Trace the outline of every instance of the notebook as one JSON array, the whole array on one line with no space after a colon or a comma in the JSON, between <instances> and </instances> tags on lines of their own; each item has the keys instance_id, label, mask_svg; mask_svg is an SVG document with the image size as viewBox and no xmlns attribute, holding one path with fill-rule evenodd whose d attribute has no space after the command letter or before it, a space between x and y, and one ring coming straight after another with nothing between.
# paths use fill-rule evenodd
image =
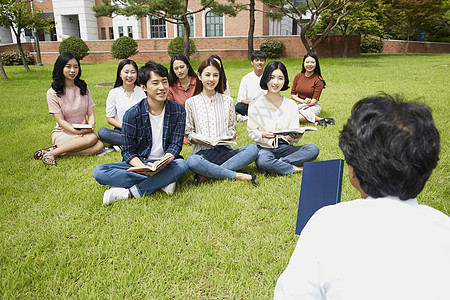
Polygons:
<instances>
[{"instance_id":1,"label":"notebook","mask_svg":"<svg viewBox=\"0 0 450 300\"><path fill-rule=\"evenodd\" d=\"M341 195L344 160L341 159L311 162L304 163L301 187L298 210L296 228L295 234L299 235L308 221L317 210L325 206L335 204L340 202Z\"/></svg>"}]
</instances>

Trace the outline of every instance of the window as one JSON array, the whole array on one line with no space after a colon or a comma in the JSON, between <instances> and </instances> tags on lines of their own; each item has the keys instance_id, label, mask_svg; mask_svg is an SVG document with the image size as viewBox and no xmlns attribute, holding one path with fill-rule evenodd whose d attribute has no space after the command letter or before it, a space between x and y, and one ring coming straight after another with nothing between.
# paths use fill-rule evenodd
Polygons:
<instances>
[{"instance_id":1,"label":"window","mask_svg":"<svg viewBox=\"0 0 450 300\"><path fill-rule=\"evenodd\" d=\"M191 15L186 16L188 22L190 26L190 37L194 36L194 18L193 14L189 14ZM184 35L184 25L182 24L178 24L177 27L177 36L179 36L183 37Z\"/></svg>"},{"instance_id":2,"label":"window","mask_svg":"<svg viewBox=\"0 0 450 300\"><path fill-rule=\"evenodd\" d=\"M102 27L101 30L101 38L102 40L106 40L106 28Z\"/></svg>"},{"instance_id":3,"label":"window","mask_svg":"<svg viewBox=\"0 0 450 300\"><path fill-rule=\"evenodd\" d=\"M123 28L124 27L120 26L118 28L119 33L119 37L122 37L124 35L123 32Z\"/></svg>"},{"instance_id":4,"label":"window","mask_svg":"<svg viewBox=\"0 0 450 300\"><path fill-rule=\"evenodd\" d=\"M114 32L113 27L109 27L109 39L113 40L114 38Z\"/></svg>"},{"instance_id":5,"label":"window","mask_svg":"<svg viewBox=\"0 0 450 300\"><path fill-rule=\"evenodd\" d=\"M219 36L223 36L223 16L219 16L215 15L212 11L208 11L205 15L206 32L206 36L208 37Z\"/></svg>"},{"instance_id":6,"label":"window","mask_svg":"<svg viewBox=\"0 0 450 300\"><path fill-rule=\"evenodd\" d=\"M132 26L128 26L127 28L128 34L129 37L133 38L133 27Z\"/></svg>"},{"instance_id":7,"label":"window","mask_svg":"<svg viewBox=\"0 0 450 300\"><path fill-rule=\"evenodd\" d=\"M153 16L151 16L150 20L151 34L151 38L165 38L166 36L166 23L164 19L157 18Z\"/></svg>"}]
</instances>

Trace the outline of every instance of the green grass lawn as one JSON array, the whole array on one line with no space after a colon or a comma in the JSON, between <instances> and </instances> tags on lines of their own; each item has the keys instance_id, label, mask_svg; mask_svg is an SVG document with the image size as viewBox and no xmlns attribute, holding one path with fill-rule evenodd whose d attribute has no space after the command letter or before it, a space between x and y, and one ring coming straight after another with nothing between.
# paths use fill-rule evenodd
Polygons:
<instances>
[{"instance_id":1,"label":"green grass lawn","mask_svg":"<svg viewBox=\"0 0 450 300\"><path fill-rule=\"evenodd\" d=\"M191 173L179 183L173 196L158 192L138 200L120 201L108 207L102 206L102 196L107 187L97 184L92 176L93 168L102 163L121 161L121 155L116 152L100 157L59 157L57 167L47 167L32 158L35 151L51 144L51 131L55 124L54 118L47 113L46 90L50 87L52 66L31 66L31 72L25 73L23 66L5 67L10 81L0 80L0 100L2 107L0 115L0 133L2 137L0 157L0 268L1 273L0 298L57 298L192 299L228 298L271 299L277 278L285 268L298 238L294 235L301 175L259 177L260 186L256 188L245 182L222 180L210 181L198 187L194 185ZM438 165L419 197L419 202L437 208L450 216L449 132L450 128L448 109L449 103L450 54L424 55L364 55L358 58L340 59L321 59L322 74L328 85L321 96L322 116L335 118L337 124L305 134L300 143L316 143L321 151L318 160L344 158L338 146L339 132L349 116L351 108L358 99L381 92L400 93L409 99L416 99L432 107L436 125L440 131L442 148ZM117 63L97 65L82 65L82 78L88 83L96 105L97 130L106 126L105 103L110 88L95 85L115 81ZM247 60L223 61L232 95L236 99L240 78L253 69ZM360 195L351 187L344 169L342 201L354 199ZM301 61L297 59L282 59L289 71L290 81L301 69ZM244 123L238 123L238 145L250 144ZM186 159L192 148L184 145L182 154ZM253 163L246 170L259 174ZM194 60L193 67L197 68L200 62Z\"/></svg>"}]
</instances>

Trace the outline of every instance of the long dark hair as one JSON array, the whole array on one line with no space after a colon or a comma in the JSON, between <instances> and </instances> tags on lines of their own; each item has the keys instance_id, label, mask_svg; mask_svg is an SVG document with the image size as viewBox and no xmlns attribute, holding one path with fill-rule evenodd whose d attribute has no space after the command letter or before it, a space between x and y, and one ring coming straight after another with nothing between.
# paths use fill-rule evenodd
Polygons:
<instances>
[{"instance_id":1,"label":"long dark hair","mask_svg":"<svg viewBox=\"0 0 450 300\"><path fill-rule=\"evenodd\" d=\"M219 72L219 81L216 87L215 86L215 91L219 93L223 93L224 90L223 85L223 77L219 63L214 59L214 58L210 57L209 58L203 61L200 65L197 73L198 75L196 79L196 84L194 92L194 95L197 95L201 93L203 89L203 85L200 79L202 73L206 67L211 66L215 67Z\"/></svg>"},{"instance_id":2,"label":"long dark hair","mask_svg":"<svg viewBox=\"0 0 450 300\"><path fill-rule=\"evenodd\" d=\"M313 52L311 52L304 55L302 65L302 69L301 73L305 73L306 71L305 66L304 68L304 63L307 57L311 57L315 59L316 63L316 66L314 70L314 73L321 77L322 80L324 85L323 88L325 88L326 84L326 83L321 74L321 72L319 62L317 55Z\"/></svg>"},{"instance_id":3,"label":"long dark hair","mask_svg":"<svg viewBox=\"0 0 450 300\"><path fill-rule=\"evenodd\" d=\"M186 65L188 69L188 73L187 75L191 77L197 77L195 72L189 62L187 58L182 54L176 54L172 56L172 57L170 65L168 78L169 82L170 87L171 86L180 78L178 78L173 70L173 64L175 60L179 60L184 62Z\"/></svg>"},{"instance_id":4,"label":"long dark hair","mask_svg":"<svg viewBox=\"0 0 450 300\"><path fill-rule=\"evenodd\" d=\"M223 79L223 90L225 91L227 88L227 80L223 65L223 63L221 59L218 55L214 54L210 56L210 58L217 59L220 63L220 67L219 71L221 71Z\"/></svg>"},{"instance_id":5,"label":"long dark hair","mask_svg":"<svg viewBox=\"0 0 450 300\"><path fill-rule=\"evenodd\" d=\"M289 87L289 81L287 69L283 63L279 61L272 61L268 63L264 69L263 73L260 80L260 87L264 90L268 90L268 88L267 83L270 81L273 71L278 69L282 72L285 79L285 80L284 84L280 91L286 91Z\"/></svg>"},{"instance_id":6,"label":"long dark hair","mask_svg":"<svg viewBox=\"0 0 450 300\"><path fill-rule=\"evenodd\" d=\"M137 79L138 67L135 61L129 59L125 59L121 61L118 66L115 84L114 83L114 88L119 87L123 85L123 81L120 75L122 70L126 65L130 64L135 68L136 72L136 79L134 83L136 85L138 84Z\"/></svg>"},{"instance_id":7,"label":"long dark hair","mask_svg":"<svg viewBox=\"0 0 450 300\"><path fill-rule=\"evenodd\" d=\"M63 72L63 70L68 61L74 58L77 62L79 67L77 76L75 77L74 82L75 85L80 88L80 94L84 96L87 92L87 85L84 81L80 79L82 73L81 70L81 66L78 58L73 54L69 52L62 52L58 57L54 65L52 76L53 80L51 86L56 93L59 97L65 94L65 78Z\"/></svg>"}]
</instances>

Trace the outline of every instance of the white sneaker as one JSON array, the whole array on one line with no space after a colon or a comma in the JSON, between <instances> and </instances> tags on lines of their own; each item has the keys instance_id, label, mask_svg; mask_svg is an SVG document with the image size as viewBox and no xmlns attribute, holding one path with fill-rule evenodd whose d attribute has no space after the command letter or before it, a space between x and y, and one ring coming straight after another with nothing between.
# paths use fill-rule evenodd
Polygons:
<instances>
[{"instance_id":1,"label":"white sneaker","mask_svg":"<svg viewBox=\"0 0 450 300\"><path fill-rule=\"evenodd\" d=\"M176 182L174 182L160 189L163 191L168 195L173 195L176 187Z\"/></svg>"},{"instance_id":2,"label":"white sneaker","mask_svg":"<svg viewBox=\"0 0 450 300\"><path fill-rule=\"evenodd\" d=\"M115 145L113 145L113 149L118 152L122 151L121 150L121 146Z\"/></svg>"},{"instance_id":3,"label":"white sneaker","mask_svg":"<svg viewBox=\"0 0 450 300\"><path fill-rule=\"evenodd\" d=\"M247 120L248 118L248 116L241 115L237 115L237 118L236 118L238 122L243 122Z\"/></svg>"},{"instance_id":4,"label":"white sneaker","mask_svg":"<svg viewBox=\"0 0 450 300\"><path fill-rule=\"evenodd\" d=\"M130 195L128 189L124 188L113 187L108 190L105 191L103 199L103 203L104 205L108 205L119 200L124 199L128 199Z\"/></svg>"},{"instance_id":5,"label":"white sneaker","mask_svg":"<svg viewBox=\"0 0 450 300\"><path fill-rule=\"evenodd\" d=\"M115 149L106 147L104 147L101 152L96 155L98 156L102 156L108 153L115 151Z\"/></svg>"}]
</instances>

